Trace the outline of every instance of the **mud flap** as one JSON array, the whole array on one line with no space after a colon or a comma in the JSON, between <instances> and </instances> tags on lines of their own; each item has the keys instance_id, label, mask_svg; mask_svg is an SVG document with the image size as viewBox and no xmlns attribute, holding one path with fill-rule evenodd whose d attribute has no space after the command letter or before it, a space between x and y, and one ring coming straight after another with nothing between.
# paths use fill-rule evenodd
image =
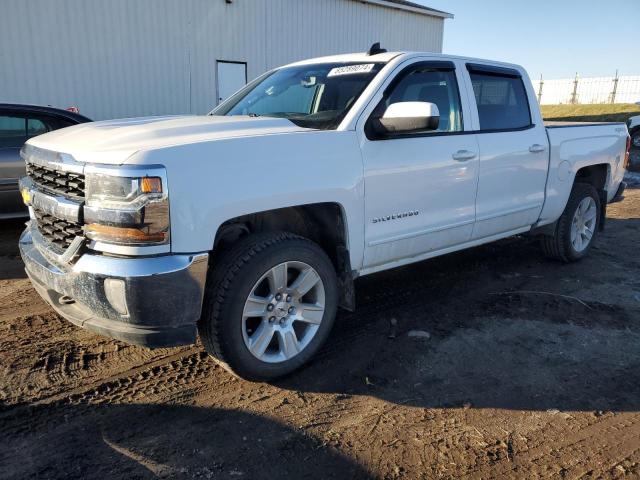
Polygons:
<instances>
[{"instance_id":1,"label":"mud flap","mask_svg":"<svg viewBox=\"0 0 640 480\"><path fill-rule=\"evenodd\" d=\"M354 283L354 276L351 269L349 251L344 246L339 246L337 250L338 270L337 274L338 280L339 296L339 307L348 311L354 312L356 307L356 299Z\"/></svg>"}]
</instances>

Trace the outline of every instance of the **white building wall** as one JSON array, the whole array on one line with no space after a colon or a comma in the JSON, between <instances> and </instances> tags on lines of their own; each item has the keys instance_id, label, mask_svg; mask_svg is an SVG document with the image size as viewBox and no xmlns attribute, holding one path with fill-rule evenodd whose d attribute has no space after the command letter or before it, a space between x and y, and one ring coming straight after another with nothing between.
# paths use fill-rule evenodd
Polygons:
<instances>
[{"instance_id":1,"label":"white building wall","mask_svg":"<svg viewBox=\"0 0 640 480\"><path fill-rule=\"evenodd\" d=\"M412 50L441 52L444 19L365 3L358 0L235 0L230 4L220 0L2 0L0 20L0 102L45 104L61 107L77 105L83 114L95 119L135 116L207 112L216 102L216 60L246 61L249 80L272 67L309 57L366 50L376 40L389 50Z\"/></svg>"}]
</instances>

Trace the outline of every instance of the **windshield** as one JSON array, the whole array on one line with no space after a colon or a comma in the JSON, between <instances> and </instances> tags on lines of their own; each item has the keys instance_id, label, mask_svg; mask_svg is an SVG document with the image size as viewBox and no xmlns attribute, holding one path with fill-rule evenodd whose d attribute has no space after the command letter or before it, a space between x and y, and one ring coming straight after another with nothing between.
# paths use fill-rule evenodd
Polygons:
<instances>
[{"instance_id":1,"label":"windshield","mask_svg":"<svg viewBox=\"0 0 640 480\"><path fill-rule=\"evenodd\" d=\"M297 66L279 69L260 77L211 112L212 115L239 115L264 116L285 118L302 127L320 129L335 129L367 86L385 64L381 63L352 63L329 63Z\"/></svg>"}]
</instances>

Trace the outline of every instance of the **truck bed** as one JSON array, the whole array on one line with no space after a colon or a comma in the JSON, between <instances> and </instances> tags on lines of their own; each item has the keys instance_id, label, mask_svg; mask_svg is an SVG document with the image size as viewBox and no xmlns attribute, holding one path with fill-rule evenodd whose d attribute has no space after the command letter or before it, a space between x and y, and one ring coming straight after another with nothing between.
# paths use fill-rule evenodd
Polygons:
<instances>
[{"instance_id":1,"label":"truck bed","mask_svg":"<svg viewBox=\"0 0 640 480\"><path fill-rule=\"evenodd\" d=\"M587 122L565 121L544 121L544 126L547 128L558 128L575 127L592 126L615 125L626 125L622 122Z\"/></svg>"},{"instance_id":2,"label":"truck bed","mask_svg":"<svg viewBox=\"0 0 640 480\"><path fill-rule=\"evenodd\" d=\"M558 219L568 200L575 173L582 168L592 165L601 165L606 166L606 181L607 201L611 201L615 195L624 174L624 154L627 136L625 124L620 122L545 122L550 149L549 154L549 172L547 181L545 202L541 215L541 222Z\"/></svg>"}]
</instances>

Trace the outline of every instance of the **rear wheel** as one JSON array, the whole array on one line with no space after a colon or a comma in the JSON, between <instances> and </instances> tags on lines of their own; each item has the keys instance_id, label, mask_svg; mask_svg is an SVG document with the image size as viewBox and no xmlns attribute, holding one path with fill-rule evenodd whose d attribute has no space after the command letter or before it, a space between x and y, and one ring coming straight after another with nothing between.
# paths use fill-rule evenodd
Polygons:
<instances>
[{"instance_id":1,"label":"rear wheel","mask_svg":"<svg viewBox=\"0 0 640 480\"><path fill-rule=\"evenodd\" d=\"M594 187L588 184L576 183L573 188L565 209L557 223L554 235L546 235L542 237L541 242L544 253L549 257L568 263L579 260L587 254L594 240L599 228L601 212L601 205L599 196Z\"/></svg>"},{"instance_id":2,"label":"rear wheel","mask_svg":"<svg viewBox=\"0 0 640 480\"><path fill-rule=\"evenodd\" d=\"M287 233L268 233L247 237L227 253L213 269L208 281L205 303L200 324L200 334L207 351L232 373L249 380L268 380L290 373L309 361L329 335L337 309L337 283L333 264L321 248L309 240Z\"/></svg>"}]
</instances>

